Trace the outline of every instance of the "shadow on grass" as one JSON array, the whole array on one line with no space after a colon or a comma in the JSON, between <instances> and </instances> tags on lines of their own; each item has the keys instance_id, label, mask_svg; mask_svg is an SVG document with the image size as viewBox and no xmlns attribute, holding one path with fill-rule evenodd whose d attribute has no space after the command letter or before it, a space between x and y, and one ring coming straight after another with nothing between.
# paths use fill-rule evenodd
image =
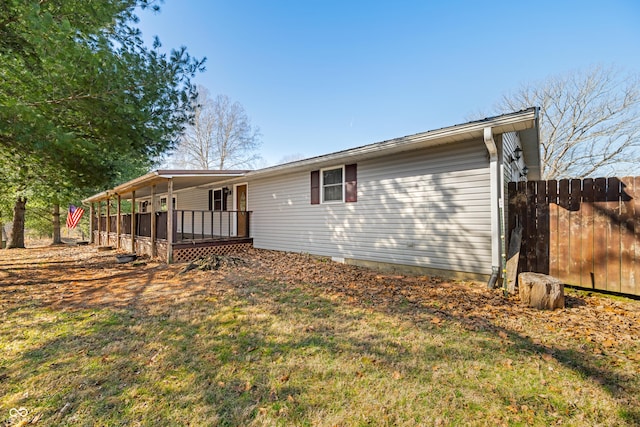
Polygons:
<instances>
[{"instance_id":1,"label":"shadow on grass","mask_svg":"<svg viewBox=\"0 0 640 427\"><path fill-rule=\"evenodd\" d=\"M399 294L381 304L372 297L374 289L343 290L329 298L320 287L260 280L236 282L231 286L192 293L196 298L182 302L175 300L161 302L140 297L156 279L154 271L148 272L119 307L95 297L108 288L108 283L81 294L61 312L47 310L42 320L32 318L38 307L32 305L6 312L6 317L32 326L33 343L17 357L5 360L0 395L21 388L29 393L15 402L43 412L43 421L52 424L96 423L101 424L141 423L151 425L240 425L279 422L283 424L317 424L322 416L346 417L344 410L353 401L361 403L367 387L391 388L404 383L386 382L396 374L426 394L433 391L432 384L448 380L430 368L478 361L487 366L500 363L499 358L519 354L549 355L563 366L593 382L619 402L620 422L639 423L640 413L628 397L640 393L634 378L604 365L586 351L538 343L519 332L496 326L490 319L447 308L452 302L442 293L437 305L428 306ZM535 423L552 422L543 412L572 411L567 402L538 402L539 388L532 384L532 392L509 390L505 385L478 391L475 384L462 381L454 385L461 395L484 392L483 403L499 402L506 408L515 396L540 413ZM514 303L494 294L477 303L491 304L498 310ZM378 424L407 424L399 405L387 421L378 420ZM447 407L438 410L454 421L465 422L459 412ZM415 401L417 421L434 421L430 415L420 415L424 402ZM426 338L417 349L411 338L411 328ZM362 408L360 416L383 416L378 407L369 414ZM580 298L569 299L571 306L580 306Z\"/></svg>"}]
</instances>

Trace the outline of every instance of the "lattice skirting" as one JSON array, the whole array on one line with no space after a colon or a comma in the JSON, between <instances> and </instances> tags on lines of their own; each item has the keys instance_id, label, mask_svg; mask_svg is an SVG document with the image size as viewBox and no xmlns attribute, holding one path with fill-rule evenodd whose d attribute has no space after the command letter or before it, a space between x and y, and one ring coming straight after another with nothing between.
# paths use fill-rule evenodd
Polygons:
<instances>
[{"instance_id":1,"label":"lattice skirting","mask_svg":"<svg viewBox=\"0 0 640 427\"><path fill-rule=\"evenodd\" d=\"M174 262L186 262L210 255L225 255L253 247L251 243L242 242L244 243L235 243L213 246L195 247L176 249L173 250L173 258Z\"/></svg>"}]
</instances>

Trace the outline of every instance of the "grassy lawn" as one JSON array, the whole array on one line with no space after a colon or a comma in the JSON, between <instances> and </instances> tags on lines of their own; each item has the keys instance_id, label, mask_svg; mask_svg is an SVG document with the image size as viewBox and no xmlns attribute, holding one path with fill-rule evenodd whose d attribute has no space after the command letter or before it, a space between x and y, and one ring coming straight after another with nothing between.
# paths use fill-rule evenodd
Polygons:
<instances>
[{"instance_id":1,"label":"grassy lawn","mask_svg":"<svg viewBox=\"0 0 640 427\"><path fill-rule=\"evenodd\" d=\"M259 251L242 254L248 266L210 272L192 271L179 275L182 266L166 266L152 262L139 266L115 264L112 254L97 253L94 248L40 248L0 252L0 423L30 422L40 425L221 425L343 426L486 425L638 425L640 421L640 302L567 291L568 309L554 312L540 312L520 306L518 300L470 283L447 283L433 278L392 276L298 255ZM24 407L24 416L9 411Z\"/></svg>"}]
</instances>

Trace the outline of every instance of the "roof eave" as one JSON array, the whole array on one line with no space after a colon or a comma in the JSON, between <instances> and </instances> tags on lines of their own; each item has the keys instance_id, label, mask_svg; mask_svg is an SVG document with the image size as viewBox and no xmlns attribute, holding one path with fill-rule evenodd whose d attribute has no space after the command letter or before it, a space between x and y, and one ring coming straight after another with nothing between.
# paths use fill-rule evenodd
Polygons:
<instances>
[{"instance_id":1,"label":"roof eave","mask_svg":"<svg viewBox=\"0 0 640 427\"><path fill-rule=\"evenodd\" d=\"M538 112L536 106L522 111L444 128L385 141L311 158L258 170L247 173L247 177L274 175L281 173L291 172L312 166L316 167L325 164L344 161L359 160L384 154L389 154L473 139L483 139L484 128L491 127L495 135L508 132L517 132L536 127Z\"/></svg>"}]
</instances>

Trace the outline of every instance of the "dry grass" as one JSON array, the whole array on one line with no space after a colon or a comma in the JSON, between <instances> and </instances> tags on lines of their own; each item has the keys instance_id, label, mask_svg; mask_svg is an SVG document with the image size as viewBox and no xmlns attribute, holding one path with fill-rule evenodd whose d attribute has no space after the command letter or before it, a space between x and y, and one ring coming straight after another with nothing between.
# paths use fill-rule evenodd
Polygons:
<instances>
[{"instance_id":1,"label":"dry grass","mask_svg":"<svg viewBox=\"0 0 640 427\"><path fill-rule=\"evenodd\" d=\"M0 252L0 422L34 421L43 425L307 425L311 426L400 425L637 425L640 421L640 343L640 307L637 301L608 298L569 291L567 310L543 313L520 306L517 300L469 283L446 283L434 278L391 276L294 254L258 251L241 254L248 266L211 272L193 271L180 276L180 267L149 262L140 266L115 264L112 254L95 252L95 248L63 247ZM29 412L24 418L9 410L21 407Z\"/></svg>"}]
</instances>

